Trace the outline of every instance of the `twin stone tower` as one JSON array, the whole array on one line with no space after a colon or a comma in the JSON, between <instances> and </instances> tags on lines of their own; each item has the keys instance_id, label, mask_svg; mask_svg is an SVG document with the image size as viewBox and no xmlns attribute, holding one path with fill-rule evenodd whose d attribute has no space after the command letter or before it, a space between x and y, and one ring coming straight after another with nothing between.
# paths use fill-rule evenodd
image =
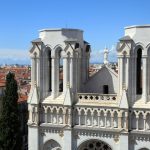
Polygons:
<instances>
[{"instance_id":1,"label":"twin stone tower","mask_svg":"<svg viewBox=\"0 0 150 150\"><path fill-rule=\"evenodd\" d=\"M84 40L82 30L74 29L45 29L40 31L39 38L32 41L32 48L30 49L31 65L31 88L28 100L29 119L28 122L28 146L29 150L149 150L150 146L150 139L149 135L150 131L150 26L147 25L143 26L133 26L125 28L125 36L120 39L117 45L118 61L118 73L117 73L109 67L108 62L105 62L101 69L92 76L89 76L89 63L91 48L89 43Z\"/></svg>"}]
</instances>

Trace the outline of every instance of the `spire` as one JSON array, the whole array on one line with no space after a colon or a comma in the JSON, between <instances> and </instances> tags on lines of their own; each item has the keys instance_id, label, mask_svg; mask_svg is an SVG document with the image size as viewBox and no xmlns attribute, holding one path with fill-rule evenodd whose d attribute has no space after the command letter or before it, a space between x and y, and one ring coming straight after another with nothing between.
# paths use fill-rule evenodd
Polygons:
<instances>
[{"instance_id":1,"label":"spire","mask_svg":"<svg viewBox=\"0 0 150 150\"><path fill-rule=\"evenodd\" d=\"M39 97L37 88L36 81L33 88L33 89L30 94L28 99L28 103L33 104L38 104L39 102Z\"/></svg>"},{"instance_id":2,"label":"spire","mask_svg":"<svg viewBox=\"0 0 150 150\"><path fill-rule=\"evenodd\" d=\"M121 108L128 109L129 105L128 106L128 101L126 93L126 90L124 88L123 91L120 103L119 107Z\"/></svg>"},{"instance_id":3,"label":"spire","mask_svg":"<svg viewBox=\"0 0 150 150\"><path fill-rule=\"evenodd\" d=\"M109 61L108 63L108 57L109 51L107 47L105 45L104 52L104 64L107 65L108 65Z\"/></svg>"},{"instance_id":4,"label":"spire","mask_svg":"<svg viewBox=\"0 0 150 150\"><path fill-rule=\"evenodd\" d=\"M64 105L69 106L73 105L72 104L72 100L71 96L70 87L69 83L67 83L67 89L65 95L64 101Z\"/></svg>"}]
</instances>

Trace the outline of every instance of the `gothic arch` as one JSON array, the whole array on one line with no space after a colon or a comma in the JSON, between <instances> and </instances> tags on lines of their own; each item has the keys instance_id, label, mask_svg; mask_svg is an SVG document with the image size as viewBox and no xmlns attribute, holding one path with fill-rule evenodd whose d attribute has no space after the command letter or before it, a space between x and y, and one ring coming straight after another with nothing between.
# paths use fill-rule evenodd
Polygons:
<instances>
[{"instance_id":1,"label":"gothic arch","mask_svg":"<svg viewBox=\"0 0 150 150\"><path fill-rule=\"evenodd\" d=\"M140 148L142 149L138 149L141 150L150 150L147 148Z\"/></svg>"},{"instance_id":2,"label":"gothic arch","mask_svg":"<svg viewBox=\"0 0 150 150\"><path fill-rule=\"evenodd\" d=\"M140 46L136 46L138 47L134 49L136 49L136 91L137 95L141 95L142 93L142 71L143 73L142 68L142 62L143 48Z\"/></svg>"},{"instance_id":3,"label":"gothic arch","mask_svg":"<svg viewBox=\"0 0 150 150\"><path fill-rule=\"evenodd\" d=\"M55 140L51 139L52 140L48 140L45 144L44 143L43 150L50 150L48 149L53 150L62 150L61 145L57 142Z\"/></svg>"},{"instance_id":4,"label":"gothic arch","mask_svg":"<svg viewBox=\"0 0 150 150\"><path fill-rule=\"evenodd\" d=\"M63 49L62 45L59 44L57 45L53 48L52 55L53 57L58 58L59 56L60 51L63 52L64 52L64 47Z\"/></svg>"},{"instance_id":5,"label":"gothic arch","mask_svg":"<svg viewBox=\"0 0 150 150\"><path fill-rule=\"evenodd\" d=\"M92 140L88 140L80 144L77 150L93 150L97 149L106 150L111 150L113 149L109 146L111 145L109 145L105 142L100 140L94 139L90 139Z\"/></svg>"},{"instance_id":6,"label":"gothic arch","mask_svg":"<svg viewBox=\"0 0 150 150\"><path fill-rule=\"evenodd\" d=\"M48 92L47 93L52 91L52 51L51 47L47 46L46 46L43 52L43 60L41 66L42 64L43 72L43 81L44 79L43 88L44 92ZM45 96L47 96L46 94Z\"/></svg>"},{"instance_id":7,"label":"gothic arch","mask_svg":"<svg viewBox=\"0 0 150 150\"><path fill-rule=\"evenodd\" d=\"M144 44L140 42L136 43L135 46L134 51L135 51L140 48L143 50L144 50Z\"/></svg>"}]
</instances>

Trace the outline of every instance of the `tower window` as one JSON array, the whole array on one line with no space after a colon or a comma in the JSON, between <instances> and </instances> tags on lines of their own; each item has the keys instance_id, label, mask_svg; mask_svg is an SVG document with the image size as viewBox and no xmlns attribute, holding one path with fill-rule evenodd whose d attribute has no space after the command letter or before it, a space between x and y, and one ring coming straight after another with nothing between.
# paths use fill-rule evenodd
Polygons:
<instances>
[{"instance_id":1,"label":"tower window","mask_svg":"<svg viewBox=\"0 0 150 150\"><path fill-rule=\"evenodd\" d=\"M49 91L52 91L51 84L51 79L52 81L51 76L51 52L50 50L48 54L49 58L48 56L49 68Z\"/></svg>"},{"instance_id":2,"label":"tower window","mask_svg":"<svg viewBox=\"0 0 150 150\"><path fill-rule=\"evenodd\" d=\"M76 43L75 45L75 49L79 48L79 43Z\"/></svg>"},{"instance_id":3,"label":"tower window","mask_svg":"<svg viewBox=\"0 0 150 150\"><path fill-rule=\"evenodd\" d=\"M142 49L138 49L137 52L137 59L136 74L136 93L138 94L142 94Z\"/></svg>"},{"instance_id":4,"label":"tower window","mask_svg":"<svg viewBox=\"0 0 150 150\"><path fill-rule=\"evenodd\" d=\"M87 45L86 48L86 52L89 52L90 50L90 45Z\"/></svg>"},{"instance_id":5,"label":"tower window","mask_svg":"<svg viewBox=\"0 0 150 150\"><path fill-rule=\"evenodd\" d=\"M59 53L59 92L63 92L63 58L61 56L61 50Z\"/></svg>"},{"instance_id":6,"label":"tower window","mask_svg":"<svg viewBox=\"0 0 150 150\"><path fill-rule=\"evenodd\" d=\"M109 93L109 89L108 85L103 85L103 94L108 94Z\"/></svg>"}]
</instances>

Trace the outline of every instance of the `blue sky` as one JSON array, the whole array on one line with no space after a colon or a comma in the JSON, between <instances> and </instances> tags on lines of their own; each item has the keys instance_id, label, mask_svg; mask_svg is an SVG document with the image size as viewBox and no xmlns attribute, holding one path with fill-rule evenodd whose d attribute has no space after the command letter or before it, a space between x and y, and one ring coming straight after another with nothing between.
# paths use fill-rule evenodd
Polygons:
<instances>
[{"instance_id":1,"label":"blue sky","mask_svg":"<svg viewBox=\"0 0 150 150\"><path fill-rule=\"evenodd\" d=\"M21 64L30 63L28 53L30 46L30 41L38 37L38 30L45 28L78 28L84 30L84 38L91 44L92 48L91 61L94 62L94 61L99 62L103 60L102 51L106 44L108 48L111 49L110 56L110 61L116 60L114 47L119 38L123 36L125 26L133 25L150 24L150 17L149 12L150 0L85 0L23 0L7 0L1 1L0 8L0 64L9 63L17 63Z\"/></svg>"}]
</instances>

